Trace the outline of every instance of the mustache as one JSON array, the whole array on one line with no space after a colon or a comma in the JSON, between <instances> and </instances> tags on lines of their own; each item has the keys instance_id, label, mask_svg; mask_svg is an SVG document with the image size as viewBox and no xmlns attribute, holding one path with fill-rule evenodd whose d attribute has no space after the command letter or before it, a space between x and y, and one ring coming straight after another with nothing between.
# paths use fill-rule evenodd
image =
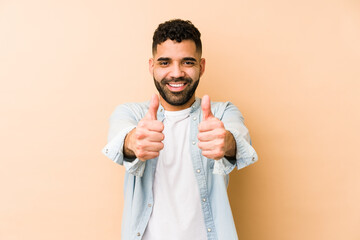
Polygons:
<instances>
[{"instance_id":1,"label":"mustache","mask_svg":"<svg viewBox=\"0 0 360 240\"><path fill-rule=\"evenodd\" d=\"M192 79L190 78L179 77L181 78L177 78L165 79L165 78L161 80L162 85L163 84L167 84L171 82L182 82L191 83L192 81Z\"/></svg>"}]
</instances>

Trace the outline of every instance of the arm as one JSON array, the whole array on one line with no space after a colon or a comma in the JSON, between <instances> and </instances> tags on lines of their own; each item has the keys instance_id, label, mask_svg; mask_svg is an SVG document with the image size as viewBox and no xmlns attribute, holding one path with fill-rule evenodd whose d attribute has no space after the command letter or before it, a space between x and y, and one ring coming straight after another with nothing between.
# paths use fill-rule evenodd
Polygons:
<instances>
[{"instance_id":1,"label":"arm","mask_svg":"<svg viewBox=\"0 0 360 240\"><path fill-rule=\"evenodd\" d=\"M225 143L225 152L224 157L232 163L235 164L236 156L236 142L232 133L226 130Z\"/></svg>"},{"instance_id":2,"label":"arm","mask_svg":"<svg viewBox=\"0 0 360 240\"><path fill-rule=\"evenodd\" d=\"M132 108L127 105L121 105L115 110L110 119L110 126L108 143L103 150L103 153L116 163L124 165L127 171L132 174L138 176L142 176L145 168L145 161L156 157L159 155L159 151L163 148L163 143L161 142L164 138L163 132L163 126L162 122L156 120L157 111L159 104L158 98L155 94L150 102L150 106L146 109L139 107L139 104L135 104ZM144 111L147 111L146 115L144 117Z\"/></svg>"},{"instance_id":3,"label":"arm","mask_svg":"<svg viewBox=\"0 0 360 240\"><path fill-rule=\"evenodd\" d=\"M136 155L135 155L134 151L131 150L129 144L130 146L130 139L131 139L133 134L134 134L136 128L132 130L126 135L123 149L123 153L126 158L132 161L136 159Z\"/></svg>"},{"instance_id":4,"label":"arm","mask_svg":"<svg viewBox=\"0 0 360 240\"><path fill-rule=\"evenodd\" d=\"M244 119L242 115L236 106L227 101L225 109L221 117L221 121L222 121L226 130L231 133L235 142L236 149L234 157L235 166L240 169L249 165L257 161L258 157L254 149L251 145L251 141L248 129L246 127L244 124ZM225 154L226 159L231 161L232 159L227 157Z\"/></svg>"},{"instance_id":5,"label":"arm","mask_svg":"<svg viewBox=\"0 0 360 240\"><path fill-rule=\"evenodd\" d=\"M145 163L136 158L127 158L131 156L124 154L123 148L125 143L125 139L132 130L136 128L137 124L144 115L146 105L138 104L122 104L117 107L111 115L109 121L110 125L108 135L108 141L106 145L102 150L102 153L114 162L124 166L127 172L133 175L138 176L142 176L145 169Z\"/></svg>"},{"instance_id":6,"label":"arm","mask_svg":"<svg viewBox=\"0 0 360 240\"><path fill-rule=\"evenodd\" d=\"M123 165L127 160L122 151L124 143L125 138L129 132L133 130L137 125L138 121L137 118L139 117L134 114L132 106L128 104L124 104L118 106L113 112L110 117L109 122L108 141L106 145L102 151L105 155L113 161L118 164Z\"/></svg>"},{"instance_id":7,"label":"arm","mask_svg":"<svg viewBox=\"0 0 360 240\"><path fill-rule=\"evenodd\" d=\"M228 174L237 166L240 169L256 161L257 157L255 150L252 148L248 131L243 122L243 118L239 110L232 104L228 102L219 104L216 105L215 116L212 113L210 107L210 100L208 96L204 96L202 102L202 107L203 119L199 126L199 132L198 137L199 141L198 146L202 151L202 155L208 158L216 160L214 167L214 173L223 175Z\"/></svg>"}]
</instances>

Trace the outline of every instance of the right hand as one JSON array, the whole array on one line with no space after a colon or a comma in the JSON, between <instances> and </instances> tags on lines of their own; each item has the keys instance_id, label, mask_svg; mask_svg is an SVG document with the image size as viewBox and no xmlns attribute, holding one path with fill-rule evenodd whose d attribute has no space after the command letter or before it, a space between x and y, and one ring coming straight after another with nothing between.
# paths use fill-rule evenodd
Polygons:
<instances>
[{"instance_id":1,"label":"right hand","mask_svg":"<svg viewBox=\"0 0 360 240\"><path fill-rule=\"evenodd\" d=\"M162 142L164 139L164 134L161 132L165 129L163 123L157 120L157 112L159 105L159 100L158 95L154 94L151 99L149 109L147 113L144 118L140 120L136 128L134 129L126 136L124 146L124 151L125 155L136 156L139 160L144 161L155 158L155 157L159 156L159 151L163 149L164 145Z\"/></svg>"}]
</instances>

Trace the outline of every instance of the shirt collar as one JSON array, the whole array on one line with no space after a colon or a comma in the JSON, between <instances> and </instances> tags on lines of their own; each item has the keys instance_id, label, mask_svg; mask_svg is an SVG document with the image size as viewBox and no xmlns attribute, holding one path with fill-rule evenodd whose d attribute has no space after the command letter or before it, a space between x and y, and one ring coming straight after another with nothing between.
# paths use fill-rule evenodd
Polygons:
<instances>
[{"instance_id":1,"label":"shirt collar","mask_svg":"<svg viewBox=\"0 0 360 240\"><path fill-rule=\"evenodd\" d=\"M191 108L192 108L190 112L191 113L192 113L198 110L201 105L201 101L200 98L196 97L195 100L196 101L192 104Z\"/></svg>"},{"instance_id":2,"label":"shirt collar","mask_svg":"<svg viewBox=\"0 0 360 240\"><path fill-rule=\"evenodd\" d=\"M191 105L191 109L190 114L196 112L199 108L201 106L201 102L200 98L196 97L195 98L195 102ZM165 110L163 106L160 103L157 114L161 116L164 116L164 110Z\"/></svg>"}]
</instances>

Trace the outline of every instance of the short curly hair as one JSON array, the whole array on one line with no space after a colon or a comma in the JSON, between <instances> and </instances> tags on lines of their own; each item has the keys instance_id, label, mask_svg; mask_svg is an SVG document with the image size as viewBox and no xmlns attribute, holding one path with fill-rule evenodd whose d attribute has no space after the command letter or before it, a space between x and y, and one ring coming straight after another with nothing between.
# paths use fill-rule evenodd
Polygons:
<instances>
[{"instance_id":1,"label":"short curly hair","mask_svg":"<svg viewBox=\"0 0 360 240\"><path fill-rule=\"evenodd\" d=\"M153 54L155 54L157 50L157 45L162 43L169 39L179 42L183 40L193 40L195 43L197 52L202 53L202 45L200 37L201 35L199 31L189 20L173 19L160 24L154 33L153 37L152 50Z\"/></svg>"}]
</instances>

